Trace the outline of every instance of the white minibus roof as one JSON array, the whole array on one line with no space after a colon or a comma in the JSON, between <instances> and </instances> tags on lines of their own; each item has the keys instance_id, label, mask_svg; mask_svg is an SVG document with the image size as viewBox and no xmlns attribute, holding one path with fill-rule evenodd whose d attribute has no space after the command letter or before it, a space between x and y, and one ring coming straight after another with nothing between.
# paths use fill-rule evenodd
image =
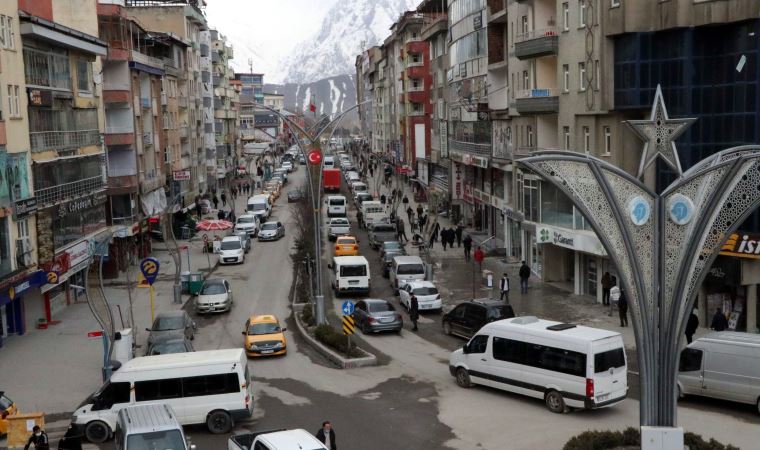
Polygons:
<instances>
[{"instance_id":1,"label":"white minibus roof","mask_svg":"<svg viewBox=\"0 0 760 450\"><path fill-rule=\"evenodd\" d=\"M514 318L495 321L483 326L482 331L497 331L501 330L508 331L526 332L531 335L539 335L577 341L594 341L617 336L621 336L619 332L571 324L564 324L561 322L539 319L532 316L524 316ZM555 329L549 329L549 327L555 327Z\"/></svg>"},{"instance_id":2,"label":"white minibus roof","mask_svg":"<svg viewBox=\"0 0 760 450\"><path fill-rule=\"evenodd\" d=\"M721 332L712 332L696 340L699 341L731 344L754 347L760 347L760 335L748 333L727 331L723 331Z\"/></svg>"},{"instance_id":3,"label":"white minibus roof","mask_svg":"<svg viewBox=\"0 0 760 450\"><path fill-rule=\"evenodd\" d=\"M225 349L160 355L139 357L134 358L128 361L114 373L118 374L149 370L154 370L212 365L232 363L237 363L244 359L244 352L241 347L240 349Z\"/></svg>"},{"instance_id":4,"label":"white minibus roof","mask_svg":"<svg viewBox=\"0 0 760 450\"><path fill-rule=\"evenodd\" d=\"M339 256L334 258L334 262L339 265L351 265L368 264L368 260L363 256Z\"/></svg>"}]
</instances>

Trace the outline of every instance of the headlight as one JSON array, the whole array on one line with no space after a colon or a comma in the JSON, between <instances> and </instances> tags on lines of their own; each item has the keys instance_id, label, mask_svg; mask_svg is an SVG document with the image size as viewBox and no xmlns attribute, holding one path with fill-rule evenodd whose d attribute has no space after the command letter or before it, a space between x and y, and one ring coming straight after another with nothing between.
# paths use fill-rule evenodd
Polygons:
<instances>
[{"instance_id":1,"label":"headlight","mask_svg":"<svg viewBox=\"0 0 760 450\"><path fill-rule=\"evenodd\" d=\"M283 347L283 343L281 342L279 342L272 347L276 348L280 348Z\"/></svg>"},{"instance_id":2,"label":"headlight","mask_svg":"<svg viewBox=\"0 0 760 450\"><path fill-rule=\"evenodd\" d=\"M250 346L250 350L258 350L258 346L254 344L251 344Z\"/></svg>"}]
</instances>

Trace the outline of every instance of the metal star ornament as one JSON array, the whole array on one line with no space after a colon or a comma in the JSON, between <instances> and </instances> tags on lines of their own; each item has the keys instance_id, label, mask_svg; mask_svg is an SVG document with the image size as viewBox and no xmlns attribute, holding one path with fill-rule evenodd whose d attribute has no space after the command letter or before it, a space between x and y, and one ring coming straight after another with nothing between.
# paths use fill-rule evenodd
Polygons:
<instances>
[{"instance_id":1,"label":"metal star ornament","mask_svg":"<svg viewBox=\"0 0 760 450\"><path fill-rule=\"evenodd\" d=\"M688 127L696 120L695 118L669 119L659 83L658 83L649 119L624 121L631 130L645 142L637 178L641 179L646 169L659 157L673 169L677 172L679 179L683 173L674 141L685 132Z\"/></svg>"}]
</instances>

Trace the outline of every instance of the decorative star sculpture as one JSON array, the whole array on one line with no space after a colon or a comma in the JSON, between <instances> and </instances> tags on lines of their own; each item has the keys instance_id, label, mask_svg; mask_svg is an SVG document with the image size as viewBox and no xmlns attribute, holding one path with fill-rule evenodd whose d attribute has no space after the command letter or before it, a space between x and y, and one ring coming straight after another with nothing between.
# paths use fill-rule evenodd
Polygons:
<instances>
[{"instance_id":1,"label":"decorative star sculpture","mask_svg":"<svg viewBox=\"0 0 760 450\"><path fill-rule=\"evenodd\" d=\"M679 179L683 173L674 141L696 120L695 118L669 119L665 106L660 85L658 84L649 119L624 121L632 131L645 142L640 163L638 175L639 180L643 175L645 170L660 156L671 168L677 172Z\"/></svg>"}]
</instances>

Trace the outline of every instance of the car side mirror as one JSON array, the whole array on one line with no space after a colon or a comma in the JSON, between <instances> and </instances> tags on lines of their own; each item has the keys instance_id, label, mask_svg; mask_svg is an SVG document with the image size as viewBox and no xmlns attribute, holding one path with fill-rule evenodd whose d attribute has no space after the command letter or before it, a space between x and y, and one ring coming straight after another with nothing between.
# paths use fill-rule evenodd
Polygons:
<instances>
[{"instance_id":1,"label":"car side mirror","mask_svg":"<svg viewBox=\"0 0 760 450\"><path fill-rule=\"evenodd\" d=\"M287 331L287 328L282 328L281 331L283 332Z\"/></svg>"},{"instance_id":2,"label":"car side mirror","mask_svg":"<svg viewBox=\"0 0 760 450\"><path fill-rule=\"evenodd\" d=\"M243 331L240 333L245 336L247 334L245 333L247 332Z\"/></svg>"},{"instance_id":3,"label":"car side mirror","mask_svg":"<svg viewBox=\"0 0 760 450\"><path fill-rule=\"evenodd\" d=\"M464 354L468 354L469 352L468 344L464 344L462 349Z\"/></svg>"}]
</instances>

